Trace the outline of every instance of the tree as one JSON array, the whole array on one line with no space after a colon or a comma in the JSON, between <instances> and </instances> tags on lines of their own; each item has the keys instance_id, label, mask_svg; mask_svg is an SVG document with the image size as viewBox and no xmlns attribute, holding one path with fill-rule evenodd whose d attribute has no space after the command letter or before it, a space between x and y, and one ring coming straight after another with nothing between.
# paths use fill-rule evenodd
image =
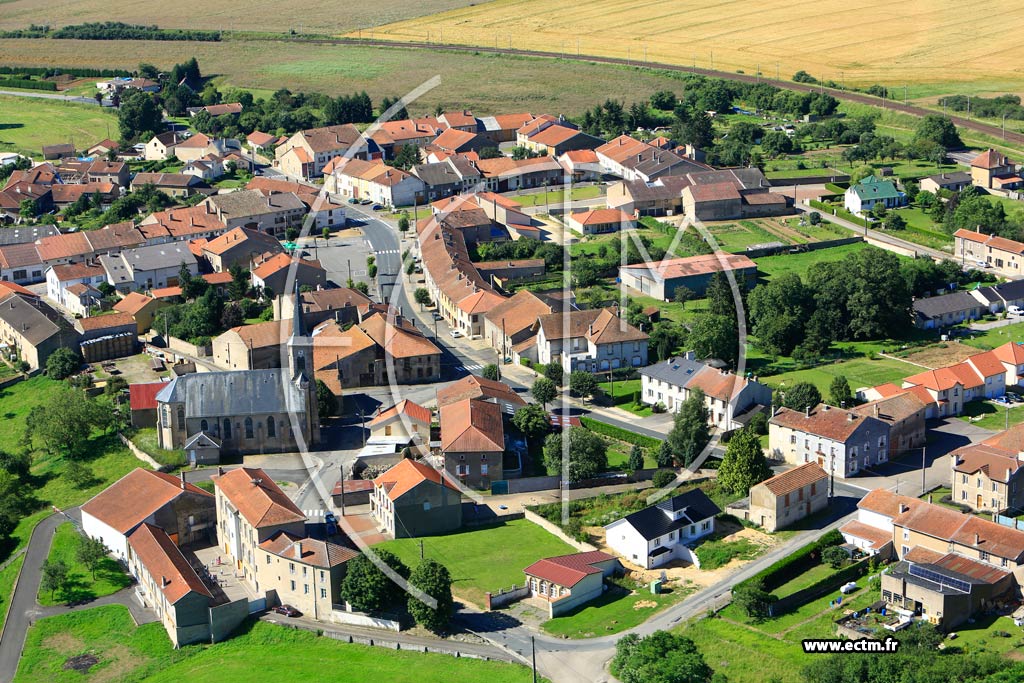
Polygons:
<instances>
[{"instance_id":1,"label":"tree","mask_svg":"<svg viewBox=\"0 0 1024 683\"><path fill-rule=\"evenodd\" d=\"M687 302L696 298L696 293L684 285L681 285L676 287L673 293L673 301L684 305Z\"/></svg>"},{"instance_id":2,"label":"tree","mask_svg":"<svg viewBox=\"0 0 1024 683\"><path fill-rule=\"evenodd\" d=\"M682 404L674 417L674 424L668 435L666 440L675 459L681 462L684 467L693 462L710 440L709 414L705 402L705 393L698 388L693 390Z\"/></svg>"},{"instance_id":3,"label":"tree","mask_svg":"<svg viewBox=\"0 0 1024 683\"><path fill-rule=\"evenodd\" d=\"M925 141L937 144L946 149L952 149L962 147L963 143L957 131L956 127L948 117L937 114L928 114L918 121L913 142L918 143Z\"/></svg>"},{"instance_id":4,"label":"tree","mask_svg":"<svg viewBox=\"0 0 1024 683\"><path fill-rule=\"evenodd\" d=\"M688 638L663 631L656 631L649 636L642 638L634 634L626 635L617 642L615 655L610 665L611 672L623 683L707 683L713 680L713 672L693 641Z\"/></svg>"},{"instance_id":5,"label":"tree","mask_svg":"<svg viewBox=\"0 0 1024 683\"><path fill-rule=\"evenodd\" d=\"M405 233L409 230L410 226L410 222L409 217L407 213L403 212L400 216L398 220L398 229L401 233Z\"/></svg>"},{"instance_id":6,"label":"tree","mask_svg":"<svg viewBox=\"0 0 1024 683\"><path fill-rule=\"evenodd\" d=\"M762 619L769 616L771 602L775 602L775 596L769 594L761 581L751 581L742 583L735 587L732 593L733 603L749 617L756 619Z\"/></svg>"},{"instance_id":7,"label":"tree","mask_svg":"<svg viewBox=\"0 0 1024 683\"><path fill-rule=\"evenodd\" d=\"M228 286L228 295L232 300L237 301L244 297L249 288L249 271L236 263L229 268L229 272L232 278ZM268 298L273 298L272 295L267 294Z\"/></svg>"},{"instance_id":8,"label":"tree","mask_svg":"<svg viewBox=\"0 0 1024 683\"><path fill-rule=\"evenodd\" d=\"M834 569L839 569L849 558L848 554L841 546L829 546L822 551L822 560Z\"/></svg>"},{"instance_id":9,"label":"tree","mask_svg":"<svg viewBox=\"0 0 1024 683\"><path fill-rule=\"evenodd\" d=\"M907 225L905 218L901 215L895 212L891 212L885 220L885 228L889 230L895 230L900 231L905 229Z\"/></svg>"},{"instance_id":10,"label":"tree","mask_svg":"<svg viewBox=\"0 0 1024 683\"><path fill-rule=\"evenodd\" d=\"M819 404L822 400L821 394L815 385L808 382L798 382L790 388L776 392L780 398L781 406L795 410L803 411L808 407L813 408Z\"/></svg>"},{"instance_id":11,"label":"tree","mask_svg":"<svg viewBox=\"0 0 1024 683\"><path fill-rule=\"evenodd\" d=\"M808 214L808 218L810 225L814 226L820 224L822 219L820 213L816 212L817 211L813 211Z\"/></svg>"},{"instance_id":12,"label":"tree","mask_svg":"<svg viewBox=\"0 0 1024 683\"><path fill-rule=\"evenodd\" d=\"M346 574L340 586L341 597L357 611L366 612L378 611L396 602L401 596L403 591L399 585L391 580L368 556L361 554L346 563ZM404 579L408 579L410 575L409 569L399 558L389 551L379 548L374 550L377 558Z\"/></svg>"},{"instance_id":13,"label":"tree","mask_svg":"<svg viewBox=\"0 0 1024 683\"><path fill-rule=\"evenodd\" d=\"M418 588L436 601L436 607L432 607L421 601L410 591L407 608L417 624L434 632L442 631L447 627L451 617L453 606L451 587L452 580L448 569L434 560L427 558L419 563L409 577L409 585Z\"/></svg>"},{"instance_id":14,"label":"tree","mask_svg":"<svg viewBox=\"0 0 1024 683\"><path fill-rule=\"evenodd\" d=\"M299 238L300 232L297 228L293 226L289 226L285 232L285 237L288 242L294 242Z\"/></svg>"},{"instance_id":15,"label":"tree","mask_svg":"<svg viewBox=\"0 0 1024 683\"><path fill-rule=\"evenodd\" d=\"M93 483L95 478L93 472L85 465L78 461L72 461L68 462L63 477L73 486L78 489L82 489L87 487Z\"/></svg>"},{"instance_id":16,"label":"tree","mask_svg":"<svg viewBox=\"0 0 1024 683\"><path fill-rule=\"evenodd\" d=\"M885 218L887 214L887 208L884 202L878 201L872 207L870 211L871 215L875 218L880 220Z\"/></svg>"},{"instance_id":17,"label":"tree","mask_svg":"<svg viewBox=\"0 0 1024 683\"><path fill-rule=\"evenodd\" d=\"M136 90L132 90L120 96L118 116L119 132L123 142L133 142L150 137L162 129L162 111L156 100L151 94Z\"/></svg>"},{"instance_id":18,"label":"tree","mask_svg":"<svg viewBox=\"0 0 1024 683\"><path fill-rule=\"evenodd\" d=\"M751 430L743 429L734 434L728 444L718 472L718 483L739 496L747 495L751 487L772 476L762 449L759 436Z\"/></svg>"},{"instance_id":19,"label":"tree","mask_svg":"<svg viewBox=\"0 0 1024 683\"><path fill-rule=\"evenodd\" d=\"M108 403L89 396L79 389L66 385L60 387L44 401L30 410L26 420L26 439L31 440L37 438L43 443L45 449L52 454L61 454L73 459L80 457L86 451L92 429L105 429L110 426L114 411Z\"/></svg>"},{"instance_id":20,"label":"tree","mask_svg":"<svg viewBox=\"0 0 1024 683\"><path fill-rule=\"evenodd\" d=\"M638 445L634 444L630 451L628 459L628 469L633 472L643 469L644 463L644 450Z\"/></svg>"},{"instance_id":21,"label":"tree","mask_svg":"<svg viewBox=\"0 0 1024 683\"><path fill-rule=\"evenodd\" d=\"M322 229L321 236L325 241L329 240L331 232L329 226L324 226Z\"/></svg>"},{"instance_id":22,"label":"tree","mask_svg":"<svg viewBox=\"0 0 1024 683\"><path fill-rule=\"evenodd\" d=\"M322 380L316 379L316 390L318 414L321 419L334 415L338 407L337 399L329 387L322 381Z\"/></svg>"},{"instance_id":23,"label":"tree","mask_svg":"<svg viewBox=\"0 0 1024 683\"><path fill-rule=\"evenodd\" d=\"M560 362L556 361L552 361L544 366L543 375L557 386L562 386L564 382L564 370Z\"/></svg>"},{"instance_id":24,"label":"tree","mask_svg":"<svg viewBox=\"0 0 1024 683\"><path fill-rule=\"evenodd\" d=\"M757 341L757 346L770 355L790 355L802 336L804 324L813 305L813 301L798 274L788 273L771 279L768 283L758 286L751 291L748 302L751 325L751 330Z\"/></svg>"},{"instance_id":25,"label":"tree","mask_svg":"<svg viewBox=\"0 0 1024 683\"><path fill-rule=\"evenodd\" d=\"M420 287L414 291L414 299L416 303L420 305L422 311L422 307L427 306L431 304L431 300L429 292L426 288Z\"/></svg>"},{"instance_id":26,"label":"tree","mask_svg":"<svg viewBox=\"0 0 1024 683\"><path fill-rule=\"evenodd\" d=\"M101 539L83 535L79 537L75 552L76 560L89 570L94 581L96 577L96 571L102 564L109 552L109 550Z\"/></svg>"},{"instance_id":27,"label":"tree","mask_svg":"<svg viewBox=\"0 0 1024 683\"><path fill-rule=\"evenodd\" d=\"M539 402L546 410L546 405L554 400L558 394L558 390L554 382L546 377L540 377L536 379L531 388L531 393L535 400Z\"/></svg>"},{"instance_id":28,"label":"tree","mask_svg":"<svg viewBox=\"0 0 1024 683\"><path fill-rule=\"evenodd\" d=\"M672 467L674 459L671 444L666 440L661 442L655 458L656 463L659 468L663 468Z\"/></svg>"},{"instance_id":29,"label":"tree","mask_svg":"<svg viewBox=\"0 0 1024 683\"><path fill-rule=\"evenodd\" d=\"M545 434L550 430L550 423L548 414L540 404L529 404L516 410L512 417L512 424L529 440Z\"/></svg>"},{"instance_id":30,"label":"tree","mask_svg":"<svg viewBox=\"0 0 1024 683\"><path fill-rule=\"evenodd\" d=\"M698 318L693 324L687 339L689 345L698 358L715 358L723 360L731 365L735 365L738 354L739 341L737 323L734 315L727 316L706 314Z\"/></svg>"},{"instance_id":31,"label":"tree","mask_svg":"<svg viewBox=\"0 0 1024 683\"><path fill-rule=\"evenodd\" d=\"M59 559L55 560L46 559L43 563L41 573L40 590L49 591L52 599L57 590L62 592L67 588L69 581L69 571L65 562Z\"/></svg>"},{"instance_id":32,"label":"tree","mask_svg":"<svg viewBox=\"0 0 1024 683\"><path fill-rule=\"evenodd\" d=\"M499 367L495 364L488 364L483 369L481 374L486 379L500 382L501 376Z\"/></svg>"},{"instance_id":33,"label":"tree","mask_svg":"<svg viewBox=\"0 0 1024 683\"><path fill-rule=\"evenodd\" d=\"M390 165L401 169L406 170L420 163L420 155L418 147L412 144L406 144L400 146L395 153L394 158L386 162Z\"/></svg>"},{"instance_id":34,"label":"tree","mask_svg":"<svg viewBox=\"0 0 1024 683\"><path fill-rule=\"evenodd\" d=\"M593 396L598 390L598 382L596 377L589 372L577 370L570 373L569 382L570 392L585 399Z\"/></svg>"},{"instance_id":35,"label":"tree","mask_svg":"<svg viewBox=\"0 0 1024 683\"><path fill-rule=\"evenodd\" d=\"M573 483L590 478L607 469L607 445L603 438L595 433L581 427L569 427L558 433L549 435L545 441L543 452L543 459L547 473L552 476L562 475L563 466L563 440L568 439L569 464L568 469L568 480Z\"/></svg>"},{"instance_id":36,"label":"tree","mask_svg":"<svg viewBox=\"0 0 1024 683\"><path fill-rule=\"evenodd\" d=\"M76 373L81 365L81 359L75 352L70 349L62 346L49 355L46 362L46 368L47 374L51 379L62 380Z\"/></svg>"},{"instance_id":37,"label":"tree","mask_svg":"<svg viewBox=\"0 0 1024 683\"><path fill-rule=\"evenodd\" d=\"M650 103L653 108L665 111L674 111L678 101L676 94L671 91L665 90L660 90L651 95L650 99Z\"/></svg>"},{"instance_id":38,"label":"tree","mask_svg":"<svg viewBox=\"0 0 1024 683\"><path fill-rule=\"evenodd\" d=\"M705 295L709 312L714 315L727 316L735 316L735 303L732 289L726 275L720 271L716 271L712 276L708 284Z\"/></svg>"},{"instance_id":39,"label":"tree","mask_svg":"<svg viewBox=\"0 0 1024 683\"><path fill-rule=\"evenodd\" d=\"M834 378L830 384L829 395L831 405L838 407L852 407L854 402L854 398L846 376L840 375Z\"/></svg>"}]
</instances>

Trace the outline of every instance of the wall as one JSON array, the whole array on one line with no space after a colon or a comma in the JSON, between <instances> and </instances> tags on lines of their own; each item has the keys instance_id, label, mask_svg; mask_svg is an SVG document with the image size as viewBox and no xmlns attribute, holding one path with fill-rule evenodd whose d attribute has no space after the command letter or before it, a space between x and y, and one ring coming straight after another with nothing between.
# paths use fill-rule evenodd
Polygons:
<instances>
[{"instance_id":1,"label":"wall","mask_svg":"<svg viewBox=\"0 0 1024 683\"><path fill-rule=\"evenodd\" d=\"M130 450L135 457L153 469L160 471L162 466L147 454L134 445L127 437L120 433L118 435L123 444Z\"/></svg>"},{"instance_id":2,"label":"wall","mask_svg":"<svg viewBox=\"0 0 1024 683\"><path fill-rule=\"evenodd\" d=\"M812 176L792 178L783 178L769 179L769 184L773 187L791 187L795 185L802 185L849 182L850 176L846 174L835 174L833 175Z\"/></svg>"},{"instance_id":3,"label":"wall","mask_svg":"<svg viewBox=\"0 0 1024 683\"><path fill-rule=\"evenodd\" d=\"M522 493L558 489L560 485L561 480L559 476L540 476L506 480L507 486L507 493L511 494L516 493Z\"/></svg>"},{"instance_id":4,"label":"wall","mask_svg":"<svg viewBox=\"0 0 1024 683\"><path fill-rule=\"evenodd\" d=\"M237 626L249 616L247 597L235 601L210 608L210 625L212 642L219 642L228 638Z\"/></svg>"},{"instance_id":5,"label":"wall","mask_svg":"<svg viewBox=\"0 0 1024 683\"><path fill-rule=\"evenodd\" d=\"M853 236L855 237L842 238L817 242L813 242L799 245L800 250L811 251L836 247L859 242L866 241L877 246L881 246L881 243L871 238L866 239L861 236ZM782 252L787 253L793 246L786 246L782 248L748 249L743 254L750 258L755 258ZM910 249L901 249L901 253L906 251L905 255L913 256L914 252ZM891 245L885 244L884 248L889 249Z\"/></svg>"},{"instance_id":6,"label":"wall","mask_svg":"<svg viewBox=\"0 0 1024 683\"><path fill-rule=\"evenodd\" d=\"M362 613L340 609L336 606L328 614L324 615L326 621L331 623L381 629L397 632L401 630L401 626L400 622L392 620L370 616Z\"/></svg>"},{"instance_id":7,"label":"wall","mask_svg":"<svg viewBox=\"0 0 1024 683\"><path fill-rule=\"evenodd\" d=\"M195 357L205 357L211 354L211 346L208 345L200 347L189 343L183 340L171 336L166 339L167 346L170 350L174 351Z\"/></svg>"},{"instance_id":8,"label":"wall","mask_svg":"<svg viewBox=\"0 0 1024 683\"><path fill-rule=\"evenodd\" d=\"M514 586L507 590L502 590L495 594L488 592L486 594L486 609L490 611L512 603L522 599L530 595L529 583L525 583L521 586Z\"/></svg>"},{"instance_id":9,"label":"wall","mask_svg":"<svg viewBox=\"0 0 1024 683\"><path fill-rule=\"evenodd\" d=\"M528 510L524 510L524 518L533 523L536 524L578 550L586 552L597 550L596 547L588 543L577 541L564 533L561 528L536 514Z\"/></svg>"}]
</instances>

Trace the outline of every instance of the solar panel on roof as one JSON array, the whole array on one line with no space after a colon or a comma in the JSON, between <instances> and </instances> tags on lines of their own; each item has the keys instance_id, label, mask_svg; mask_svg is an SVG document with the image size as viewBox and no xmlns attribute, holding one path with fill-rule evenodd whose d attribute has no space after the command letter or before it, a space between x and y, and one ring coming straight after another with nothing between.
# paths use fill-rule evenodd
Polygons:
<instances>
[{"instance_id":1,"label":"solar panel on roof","mask_svg":"<svg viewBox=\"0 0 1024 683\"><path fill-rule=\"evenodd\" d=\"M947 576L921 565L915 565L913 564L908 567L910 575L915 576L937 583L941 586L950 588L965 593L970 593L970 583Z\"/></svg>"}]
</instances>

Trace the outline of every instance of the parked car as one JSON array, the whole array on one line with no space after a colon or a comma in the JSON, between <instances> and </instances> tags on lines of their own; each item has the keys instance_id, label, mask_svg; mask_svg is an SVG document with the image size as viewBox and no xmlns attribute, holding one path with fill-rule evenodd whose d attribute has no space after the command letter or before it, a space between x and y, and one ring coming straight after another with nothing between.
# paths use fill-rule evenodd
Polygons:
<instances>
[{"instance_id":1,"label":"parked car","mask_svg":"<svg viewBox=\"0 0 1024 683\"><path fill-rule=\"evenodd\" d=\"M363 199L358 202L362 205L368 205L373 203L371 199Z\"/></svg>"},{"instance_id":2,"label":"parked car","mask_svg":"<svg viewBox=\"0 0 1024 683\"><path fill-rule=\"evenodd\" d=\"M1019 316L1024 314L1024 309L1016 305L1011 305L1006 307L1007 316Z\"/></svg>"},{"instance_id":3,"label":"parked car","mask_svg":"<svg viewBox=\"0 0 1024 683\"><path fill-rule=\"evenodd\" d=\"M443 320L443 316L436 312L432 312L432 316L435 321L439 321Z\"/></svg>"},{"instance_id":4,"label":"parked car","mask_svg":"<svg viewBox=\"0 0 1024 683\"><path fill-rule=\"evenodd\" d=\"M337 518L333 512L327 512L325 515L325 523L329 525L337 525Z\"/></svg>"},{"instance_id":5,"label":"parked car","mask_svg":"<svg viewBox=\"0 0 1024 683\"><path fill-rule=\"evenodd\" d=\"M290 618L298 617L302 615L302 613L290 605L283 604L274 607L273 610L275 613L283 615Z\"/></svg>"},{"instance_id":6,"label":"parked car","mask_svg":"<svg viewBox=\"0 0 1024 683\"><path fill-rule=\"evenodd\" d=\"M462 332L457 329L451 329L450 332L451 337L456 339L461 337L463 336Z\"/></svg>"},{"instance_id":7,"label":"parked car","mask_svg":"<svg viewBox=\"0 0 1024 683\"><path fill-rule=\"evenodd\" d=\"M359 202L358 198L352 197L346 201L350 204L358 204Z\"/></svg>"},{"instance_id":8,"label":"parked car","mask_svg":"<svg viewBox=\"0 0 1024 683\"><path fill-rule=\"evenodd\" d=\"M1006 404L1009 402L1006 396L998 396L993 399L993 401L994 401L1001 404Z\"/></svg>"},{"instance_id":9,"label":"parked car","mask_svg":"<svg viewBox=\"0 0 1024 683\"><path fill-rule=\"evenodd\" d=\"M371 207L372 210L377 211L383 210L383 205L379 204L373 204Z\"/></svg>"}]
</instances>

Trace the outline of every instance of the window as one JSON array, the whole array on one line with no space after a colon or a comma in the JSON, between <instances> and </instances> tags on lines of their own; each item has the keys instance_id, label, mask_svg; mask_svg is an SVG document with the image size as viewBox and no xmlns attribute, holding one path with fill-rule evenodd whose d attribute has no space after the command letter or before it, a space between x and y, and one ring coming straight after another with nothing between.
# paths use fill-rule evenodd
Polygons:
<instances>
[{"instance_id":1,"label":"window","mask_svg":"<svg viewBox=\"0 0 1024 683\"><path fill-rule=\"evenodd\" d=\"M702 530L709 530L711 527L711 522L712 521L708 520L703 522L701 526Z\"/></svg>"},{"instance_id":2,"label":"window","mask_svg":"<svg viewBox=\"0 0 1024 683\"><path fill-rule=\"evenodd\" d=\"M811 495L812 496L816 495L816 482L812 482L811 485L810 491Z\"/></svg>"},{"instance_id":3,"label":"window","mask_svg":"<svg viewBox=\"0 0 1024 683\"><path fill-rule=\"evenodd\" d=\"M961 493L961 499L963 500L967 500L967 492L966 490L962 490Z\"/></svg>"},{"instance_id":4,"label":"window","mask_svg":"<svg viewBox=\"0 0 1024 683\"><path fill-rule=\"evenodd\" d=\"M320 598L322 599L326 599L327 595L326 589L322 588L320 590Z\"/></svg>"},{"instance_id":5,"label":"window","mask_svg":"<svg viewBox=\"0 0 1024 683\"><path fill-rule=\"evenodd\" d=\"M245 439L250 439L254 438L253 427L253 421L251 417L246 417L244 421L245 435Z\"/></svg>"},{"instance_id":6,"label":"window","mask_svg":"<svg viewBox=\"0 0 1024 683\"><path fill-rule=\"evenodd\" d=\"M296 581L292 580L290 582L290 588L293 592L295 590L296 586L295 582Z\"/></svg>"},{"instance_id":7,"label":"window","mask_svg":"<svg viewBox=\"0 0 1024 683\"><path fill-rule=\"evenodd\" d=\"M225 439L232 439L232 429L230 420L226 417L223 421L223 433Z\"/></svg>"},{"instance_id":8,"label":"window","mask_svg":"<svg viewBox=\"0 0 1024 683\"><path fill-rule=\"evenodd\" d=\"M271 564L271 558L268 554L266 557L266 564Z\"/></svg>"},{"instance_id":9,"label":"window","mask_svg":"<svg viewBox=\"0 0 1024 683\"><path fill-rule=\"evenodd\" d=\"M909 530L904 528L903 533L903 540L909 540Z\"/></svg>"},{"instance_id":10,"label":"window","mask_svg":"<svg viewBox=\"0 0 1024 683\"><path fill-rule=\"evenodd\" d=\"M487 475L488 473L488 464L486 463L482 463L480 467L481 471L481 475Z\"/></svg>"},{"instance_id":11,"label":"window","mask_svg":"<svg viewBox=\"0 0 1024 683\"><path fill-rule=\"evenodd\" d=\"M797 438L795 434L790 435L790 441L791 445L795 445L797 441Z\"/></svg>"},{"instance_id":12,"label":"window","mask_svg":"<svg viewBox=\"0 0 1024 683\"><path fill-rule=\"evenodd\" d=\"M987 561L991 558L990 557L989 553L985 551L980 551L979 554L979 558L983 561Z\"/></svg>"},{"instance_id":13,"label":"window","mask_svg":"<svg viewBox=\"0 0 1024 683\"><path fill-rule=\"evenodd\" d=\"M276 422L274 416L269 416L267 419L267 437L276 437Z\"/></svg>"},{"instance_id":14,"label":"window","mask_svg":"<svg viewBox=\"0 0 1024 683\"><path fill-rule=\"evenodd\" d=\"M308 594L309 592L309 586L308 584L304 584L304 594Z\"/></svg>"},{"instance_id":15,"label":"window","mask_svg":"<svg viewBox=\"0 0 1024 683\"><path fill-rule=\"evenodd\" d=\"M998 483L994 481L992 483L992 490L993 492L997 492L998 490Z\"/></svg>"},{"instance_id":16,"label":"window","mask_svg":"<svg viewBox=\"0 0 1024 683\"><path fill-rule=\"evenodd\" d=\"M200 423L200 430L205 432L209 430L208 422L206 419L202 419Z\"/></svg>"},{"instance_id":17,"label":"window","mask_svg":"<svg viewBox=\"0 0 1024 683\"><path fill-rule=\"evenodd\" d=\"M695 525L691 525L689 529L689 535L691 535L691 536L696 534L696 527Z\"/></svg>"},{"instance_id":18,"label":"window","mask_svg":"<svg viewBox=\"0 0 1024 683\"><path fill-rule=\"evenodd\" d=\"M295 567L294 563L289 562L289 573L291 574L295 574Z\"/></svg>"},{"instance_id":19,"label":"window","mask_svg":"<svg viewBox=\"0 0 1024 683\"><path fill-rule=\"evenodd\" d=\"M321 569L319 573L320 575L320 580L321 582L325 580L325 572L322 570Z\"/></svg>"}]
</instances>

